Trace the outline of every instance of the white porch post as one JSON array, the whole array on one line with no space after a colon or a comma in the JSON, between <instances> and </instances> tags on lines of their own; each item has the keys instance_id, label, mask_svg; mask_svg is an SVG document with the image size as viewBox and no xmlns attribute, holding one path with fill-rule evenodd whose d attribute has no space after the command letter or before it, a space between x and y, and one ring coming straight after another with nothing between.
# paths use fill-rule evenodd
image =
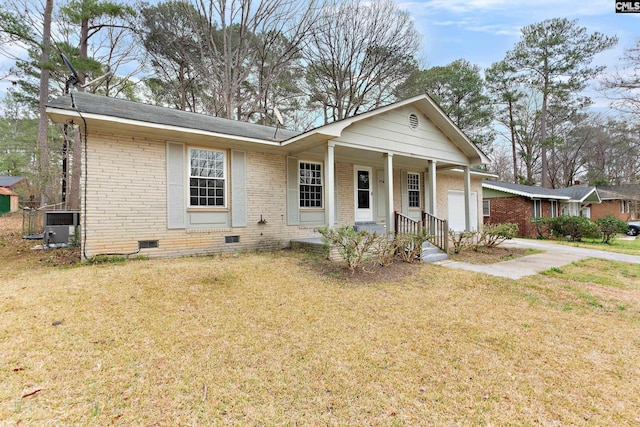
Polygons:
<instances>
[{"instance_id":1,"label":"white porch post","mask_svg":"<svg viewBox=\"0 0 640 427\"><path fill-rule=\"evenodd\" d=\"M335 159L334 154L335 142L328 142L325 154L325 192L324 196L325 200L324 206L325 210L325 219L328 227L331 228L335 226L335 199L334 195L335 189Z\"/></svg>"},{"instance_id":2,"label":"white porch post","mask_svg":"<svg viewBox=\"0 0 640 427\"><path fill-rule=\"evenodd\" d=\"M432 216L437 216L437 206L436 183L436 160L428 160L428 179L429 185L427 210Z\"/></svg>"},{"instance_id":3,"label":"white porch post","mask_svg":"<svg viewBox=\"0 0 640 427\"><path fill-rule=\"evenodd\" d=\"M470 171L470 166L463 166L464 176L464 189L465 211L465 231L472 231L471 222L471 211L470 207L471 199Z\"/></svg>"},{"instance_id":4,"label":"white porch post","mask_svg":"<svg viewBox=\"0 0 640 427\"><path fill-rule=\"evenodd\" d=\"M393 233L395 229L395 220L393 202L393 154L387 152L385 155L384 171L385 179L385 191L386 209L385 218L387 226L387 233Z\"/></svg>"}]
</instances>

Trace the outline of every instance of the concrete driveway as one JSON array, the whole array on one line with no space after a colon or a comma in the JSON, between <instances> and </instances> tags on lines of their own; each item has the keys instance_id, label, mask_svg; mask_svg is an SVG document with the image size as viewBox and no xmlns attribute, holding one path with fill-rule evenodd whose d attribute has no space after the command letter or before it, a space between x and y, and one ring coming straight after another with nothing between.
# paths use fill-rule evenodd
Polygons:
<instances>
[{"instance_id":1,"label":"concrete driveway","mask_svg":"<svg viewBox=\"0 0 640 427\"><path fill-rule=\"evenodd\" d=\"M484 273L496 276L518 279L527 276L536 274L554 267L561 267L579 260L589 258L596 258L640 264L640 256L622 254L551 243L540 240L514 239L504 242L501 247L532 248L542 250L543 252L493 264L479 265L448 260L436 263L449 268L455 268Z\"/></svg>"}]
</instances>

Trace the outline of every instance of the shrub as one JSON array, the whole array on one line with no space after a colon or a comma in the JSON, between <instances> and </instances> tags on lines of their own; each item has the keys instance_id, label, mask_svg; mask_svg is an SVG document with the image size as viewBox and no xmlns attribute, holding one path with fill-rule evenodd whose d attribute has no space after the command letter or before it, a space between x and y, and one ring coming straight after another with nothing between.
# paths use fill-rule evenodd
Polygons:
<instances>
[{"instance_id":1,"label":"shrub","mask_svg":"<svg viewBox=\"0 0 640 427\"><path fill-rule=\"evenodd\" d=\"M453 230L449 230L449 237L455 254L459 253L464 249L472 246L474 241L476 240L477 232L469 232L465 231L461 232L457 232Z\"/></svg>"},{"instance_id":2,"label":"shrub","mask_svg":"<svg viewBox=\"0 0 640 427\"><path fill-rule=\"evenodd\" d=\"M328 244L337 246L339 253L349 268L352 272L374 257L374 253L373 248L376 242L380 237L377 233L371 233L365 230L356 231L352 226L346 226L336 229L324 227L317 230L323 236L323 240ZM385 240L387 236L382 236Z\"/></svg>"},{"instance_id":3,"label":"shrub","mask_svg":"<svg viewBox=\"0 0 640 427\"><path fill-rule=\"evenodd\" d=\"M395 247L397 252L405 263L412 263L417 259L422 259L422 245L431 238L426 232L424 228L418 233L405 233L397 235L395 239Z\"/></svg>"},{"instance_id":4,"label":"shrub","mask_svg":"<svg viewBox=\"0 0 640 427\"><path fill-rule=\"evenodd\" d=\"M565 237L569 238L572 241L581 241L583 238L588 237L596 238L600 237L600 230L598 226L587 218L578 216L570 216L564 215L554 218L553 219L553 231L556 236Z\"/></svg>"},{"instance_id":5,"label":"shrub","mask_svg":"<svg viewBox=\"0 0 640 427\"><path fill-rule=\"evenodd\" d=\"M540 239L550 239L553 235L553 226L555 218L543 217L540 217L532 219L532 223L535 225L539 240Z\"/></svg>"},{"instance_id":6,"label":"shrub","mask_svg":"<svg viewBox=\"0 0 640 427\"><path fill-rule=\"evenodd\" d=\"M482 245L488 248L493 248L503 243L504 241L512 239L517 236L519 227L518 224L512 223L502 223L498 224L488 224L484 226L476 244L476 248L481 245Z\"/></svg>"},{"instance_id":7,"label":"shrub","mask_svg":"<svg viewBox=\"0 0 640 427\"><path fill-rule=\"evenodd\" d=\"M622 234L626 233L628 227L627 223L621 220L616 218L610 214L603 218L597 219L595 222L598 226L602 234L602 243L610 244L614 239L616 234Z\"/></svg>"}]
</instances>

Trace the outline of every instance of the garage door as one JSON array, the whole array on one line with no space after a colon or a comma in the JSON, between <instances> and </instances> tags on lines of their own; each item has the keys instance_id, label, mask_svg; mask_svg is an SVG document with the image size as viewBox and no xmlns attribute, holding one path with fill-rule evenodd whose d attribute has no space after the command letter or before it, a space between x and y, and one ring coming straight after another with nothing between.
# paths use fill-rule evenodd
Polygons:
<instances>
[{"instance_id":1,"label":"garage door","mask_svg":"<svg viewBox=\"0 0 640 427\"><path fill-rule=\"evenodd\" d=\"M465 230L465 200L463 191L455 190L449 190L448 195L448 216L449 228L457 232ZM470 222L472 230L476 230L478 222L478 213L477 192L471 192L470 207L471 220Z\"/></svg>"}]
</instances>

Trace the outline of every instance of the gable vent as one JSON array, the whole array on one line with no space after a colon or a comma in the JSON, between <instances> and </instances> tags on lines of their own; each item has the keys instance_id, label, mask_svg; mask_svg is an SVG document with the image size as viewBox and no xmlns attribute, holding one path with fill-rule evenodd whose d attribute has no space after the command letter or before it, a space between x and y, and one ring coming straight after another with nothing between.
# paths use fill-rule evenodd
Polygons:
<instances>
[{"instance_id":1,"label":"gable vent","mask_svg":"<svg viewBox=\"0 0 640 427\"><path fill-rule=\"evenodd\" d=\"M418 128L419 122L418 116L415 114L413 113L409 115L409 127L414 130Z\"/></svg>"}]
</instances>

